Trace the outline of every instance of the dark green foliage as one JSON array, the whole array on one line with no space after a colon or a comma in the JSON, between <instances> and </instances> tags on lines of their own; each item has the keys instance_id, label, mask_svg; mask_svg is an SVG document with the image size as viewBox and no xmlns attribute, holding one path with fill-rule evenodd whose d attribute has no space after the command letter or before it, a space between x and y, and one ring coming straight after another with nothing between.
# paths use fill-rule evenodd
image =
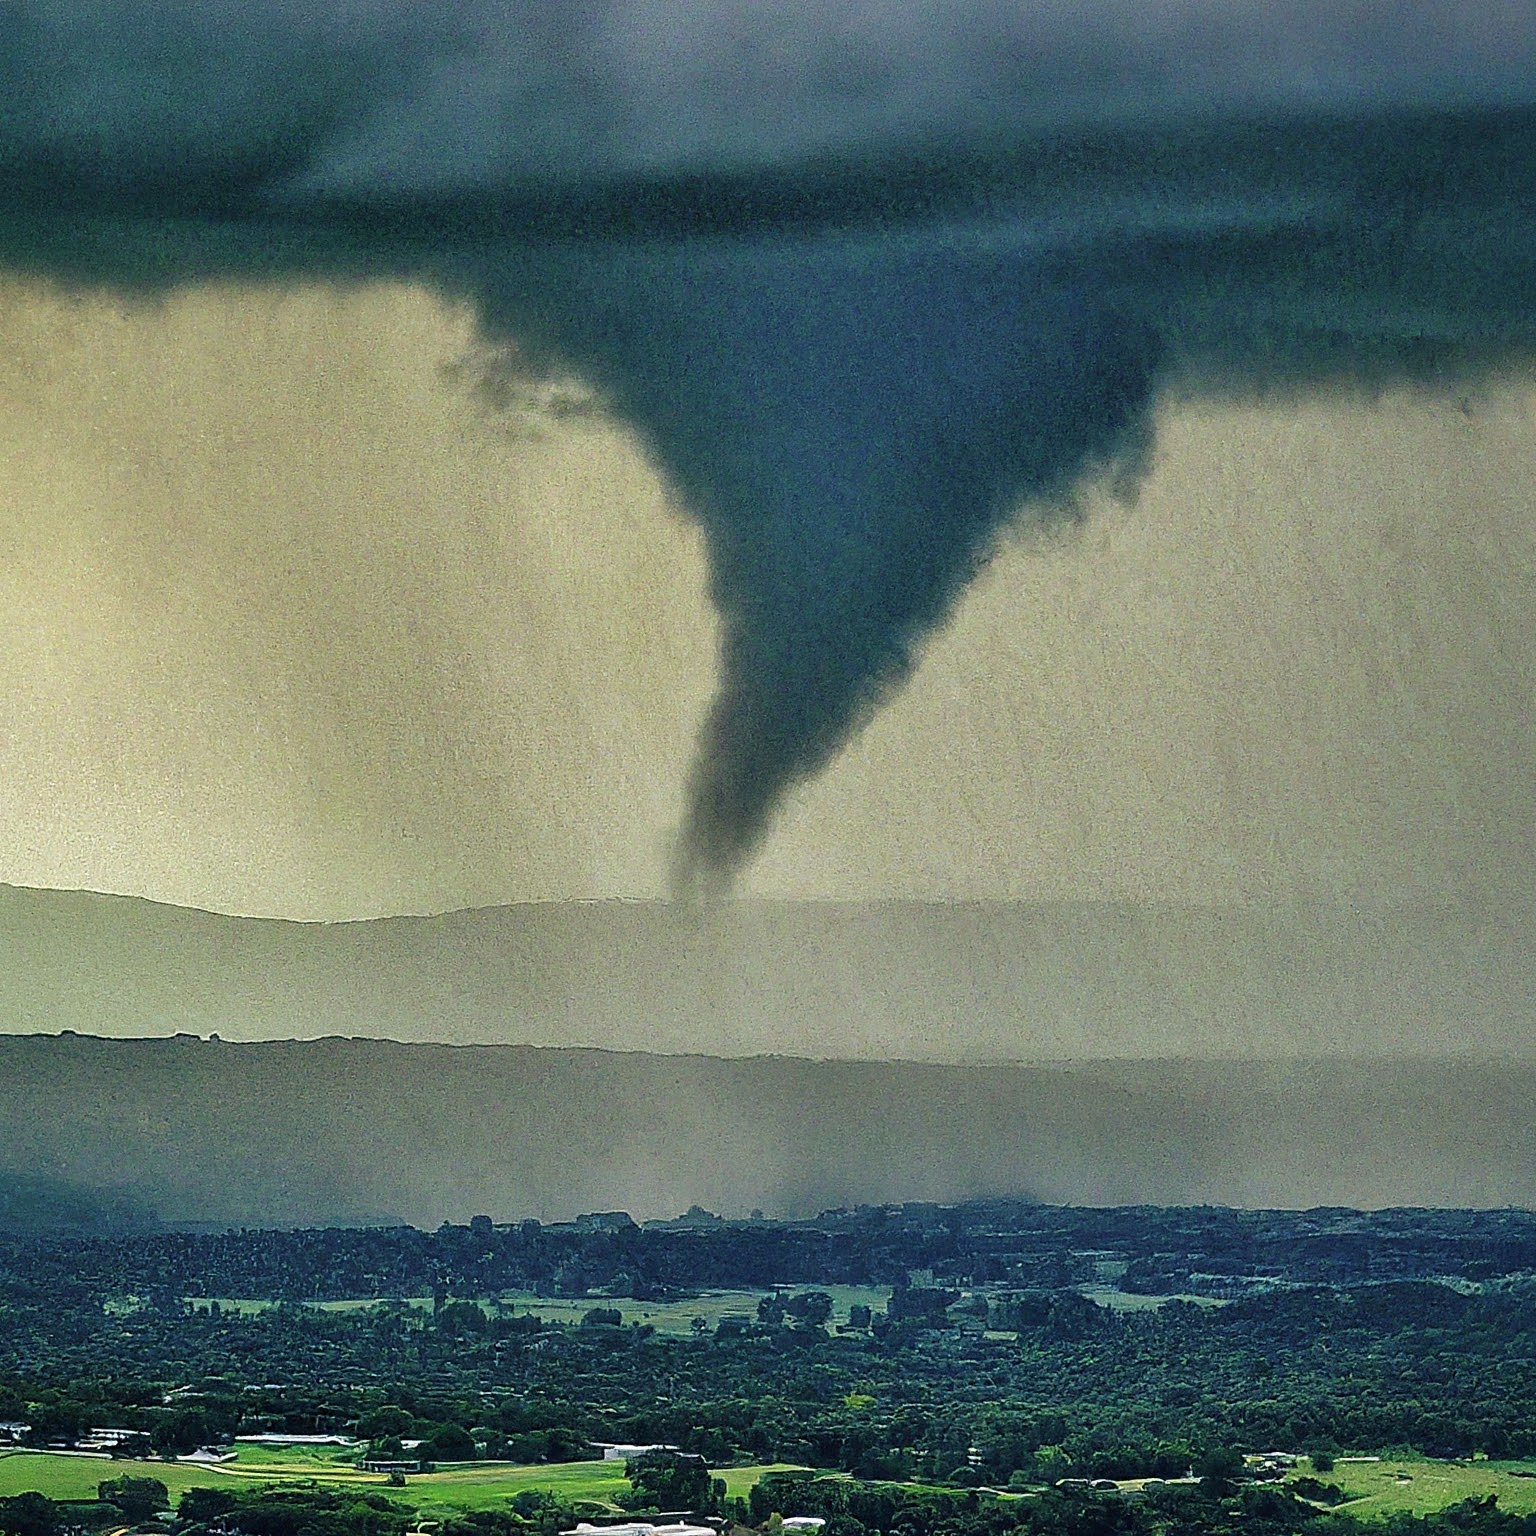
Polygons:
<instances>
[{"instance_id":1,"label":"dark green foliage","mask_svg":"<svg viewBox=\"0 0 1536 1536\"><path fill-rule=\"evenodd\" d=\"M1079 1339L1085 1337L1110 1321L1104 1310L1075 1290L1062 1289L1051 1291L1034 1290L999 1294L989 1299L986 1309L987 1324L991 1329L1012 1331L1043 1330L1063 1339Z\"/></svg>"},{"instance_id":2,"label":"dark green foliage","mask_svg":"<svg viewBox=\"0 0 1536 1536\"><path fill-rule=\"evenodd\" d=\"M428 1436L424 1437L420 1452L424 1458L434 1461L466 1461L475 1459L477 1451L474 1439L463 1426L455 1423L446 1423L434 1427Z\"/></svg>"},{"instance_id":3,"label":"dark green foliage","mask_svg":"<svg viewBox=\"0 0 1536 1536\"><path fill-rule=\"evenodd\" d=\"M1317 1504L1336 1505L1344 1501L1346 1495L1337 1484L1321 1482L1317 1477L1301 1476L1290 1480L1288 1487L1296 1496Z\"/></svg>"},{"instance_id":4,"label":"dark green foliage","mask_svg":"<svg viewBox=\"0 0 1536 1536\"><path fill-rule=\"evenodd\" d=\"M947 1308L958 1299L958 1292L932 1287L907 1286L903 1285L894 1289L886 1312L891 1322L908 1319L941 1327L946 1319Z\"/></svg>"},{"instance_id":5,"label":"dark green foliage","mask_svg":"<svg viewBox=\"0 0 1536 1536\"><path fill-rule=\"evenodd\" d=\"M824 1292L813 1290L800 1293L787 1298L784 1303L785 1315L806 1326L822 1327L829 1321L832 1314L833 1305L831 1296Z\"/></svg>"},{"instance_id":6,"label":"dark green foliage","mask_svg":"<svg viewBox=\"0 0 1536 1536\"><path fill-rule=\"evenodd\" d=\"M892 1481L960 1475L987 1487L1081 1477L1180 1476L1216 1448L1313 1450L1320 1473L1337 1446L1394 1447L1452 1454L1536 1455L1535 1218L1520 1212L1285 1213L1068 1210L984 1204L831 1213L819 1222L716 1224L685 1229L506 1227L491 1230L158 1234L106 1244L92 1238L0 1248L0 1389L9 1416L34 1424L33 1439L68 1438L94 1423L140 1426L168 1449L226 1437L241 1427L354 1433L397 1455L401 1436L421 1436L432 1460L467 1459L482 1440L490 1456L534 1463L586 1458L591 1440L676 1444L717 1466L734 1458L794 1461ZM634 1285L794 1280L760 1302L760 1319L676 1339L643 1329L545 1324L449 1299L501 1276L546 1280L576 1264L590 1275L626 1274ZM1113 1312L1054 1280L1084 1270L1076 1250L1116 1253L1238 1298L1223 1306ZM849 1279L904 1279L915 1269L934 1283L899 1287L872 1332L822 1330L824 1287ZM432 1275L448 1277L436 1322L400 1303L357 1312L322 1312L298 1305L293 1290L413 1294ZM186 1311L181 1296L257 1292L264 1285L294 1304L255 1315ZM984 1337L974 1325L978 1299L1017 1335L1016 1341ZM166 1303L133 1311L103 1304L130 1283ZM1364 1284L1307 1284L1323 1272L1372 1275ZM1459 1275L1467 1295L1426 1277Z\"/></svg>"},{"instance_id":7,"label":"dark green foliage","mask_svg":"<svg viewBox=\"0 0 1536 1536\"><path fill-rule=\"evenodd\" d=\"M0 1532L8 1536L59 1536L64 1524L60 1505L40 1494L28 1492L0 1500Z\"/></svg>"},{"instance_id":8,"label":"dark green foliage","mask_svg":"<svg viewBox=\"0 0 1536 1536\"><path fill-rule=\"evenodd\" d=\"M403 1408L393 1404L387 1404L362 1416L357 1423L357 1433L362 1437L375 1441L391 1438L397 1439L410 1433L414 1425L414 1416Z\"/></svg>"},{"instance_id":9,"label":"dark green foliage","mask_svg":"<svg viewBox=\"0 0 1536 1536\"><path fill-rule=\"evenodd\" d=\"M98 1497L103 1501L114 1504L130 1522L138 1523L171 1506L168 1489L162 1481L153 1477L125 1475L98 1483Z\"/></svg>"},{"instance_id":10,"label":"dark green foliage","mask_svg":"<svg viewBox=\"0 0 1536 1536\"><path fill-rule=\"evenodd\" d=\"M240 1501L233 1489L206 1487L192 1487L183 1493L177 1504L177 1514L182 1521L196 1525L208 1524L233 1511Z\"/></svg>"},{"instance_id":11,"label":"dark green foliage","mask_svg":"<svg viewBox=\"0 0 1536 1536\"><path fill-rule=\"evenodd\" d=\"M1195 1473L1207 1487L1207 1491L1218 1493L1227 1491L1243 1472L1245 1463L1243 1453L1232 1446L1219 1446L1210 1450L1195 1463Z\"/></svg>"},{"instance_id":12,"label":"dark green foliage","mask_svg":"<svg viewBox=\"0 0 1536 1536\"><path fill-rule=\"evenodd\" d=\"M329 1492L316 1487L239 1492L221 1505L196 1500L189 1513L188 1503L194 1490L183 1496L177 1511L195 1529L215 1521L220 1529L244 1536L403 1536L409 1522L407 1509L374 1492ZM223 1490L197 1490L219 1493Z\"/></svg>"},{"instance_id":13,"label":"dark green foliage","mask_svg":"<svg viewBox=\"0 0 1536 1536\"><path fill-rule=\"evenodd\" d=\"M465 1300L447 1302L435 1308L434 1314L436 1325L440 1331L453 1338L461 1338L484 1335L488 1332L489 1320L481 1307L474 1302Z\"/></svg>"},{"instance_id":14,"label":"dark green foliage","mask_svg":"<svg viewBox=\"0 0 1536 1536\"><path fill-rule=\"evenodd\" d=\"M723 1482L717 1487L701 1457L693 1454L658 1450L646 1452L626 1462L626 1475L632 1486L632 1492L622 1500L626 1508L634 1510L674 1511L684 1510L702 1514L715 1511L724 1492Z\"/></svg>"}]
</instances>

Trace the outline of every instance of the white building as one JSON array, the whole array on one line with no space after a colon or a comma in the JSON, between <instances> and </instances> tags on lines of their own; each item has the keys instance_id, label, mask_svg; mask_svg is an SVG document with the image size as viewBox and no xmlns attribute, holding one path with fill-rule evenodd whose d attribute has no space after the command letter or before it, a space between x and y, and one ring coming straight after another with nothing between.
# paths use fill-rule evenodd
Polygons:
<instances>
[{"instance_id":1,"label":"white building","mask_svg":"<svg viewBox=\"0 0 1536 1536\"><path fill-rule=\"evenodd\" d=\"M271 1432L235 1436L236 1443L281 1447L325 1447L354 1448L363 1443L358 1439L342 1435L308 1434L290 1434Z\"/></svg>"},{"instance_id":2,"label":"white building","mask_svg":"<svg viewBox=\"0 0 1536 1536\"><path fill-rule=\"evenodd\" d=\"M111 1427L92 1428L76 1440L75 1445L77 1449L97 1451L105 1450L109 1451L130 1440L145 1438L146 1432L142 1430Z\"/></svg>"},{"instance_id":3,"label":"white building","mask_svg":"<svg viewBox=\"0 0 1536 1536\"><path fill-rule=\"evenodd\" d=\"M660 1525L641 1521L614 1525L596 1526L586 1522L579 1522L573 1530L562 1532L560 1536L718 1536L712 1527L682 1523L675 1523Z\"/></svg>"},{"instance_id":4,"label":"white building","mask_svg":"<svg viewBox=\"0 0 1536 1536\"><path fill-rule=\"evenodd\" d=\"M647 1453L656 1452L678 1453L679 1447L668 1444L635 1444L592 1442L595 1448L602 1449L604 1461L626 1461Z\"/></svg>"}]
</instances>

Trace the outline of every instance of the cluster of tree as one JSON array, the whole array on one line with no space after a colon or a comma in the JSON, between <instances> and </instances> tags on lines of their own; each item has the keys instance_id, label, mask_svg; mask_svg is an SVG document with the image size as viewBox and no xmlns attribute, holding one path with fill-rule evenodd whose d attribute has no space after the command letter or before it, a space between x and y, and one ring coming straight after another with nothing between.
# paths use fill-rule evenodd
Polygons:
<instances>
[{"instance_id":1,"label":"cluster of tree","mask_svg":"<svg viewBox=\"0 0 1536 1536\"><path fill-rule=\"evenodd\" d=\"M1121 1494L1051 1490L1029 1501L1007 1501L989 1494L815 1478L804 1474L769 1474L750 1491L744 1516L754 1524L772 1531L779 1515L815 1515L827 1520L827 1536L1075 1536L1255 1536L1361 1536L1362 1525L1350 1516L1328 1512L1290 1488L1242 1485L1214 1476L1198 1485L1162 1487L1131 1500ZM1380 1536L1536 1536L1536 1516L1505 1515L1490 1498L1470 1501L1429 1516L1396 1515L1369 1527Z\"/></svg>"},{"instance_id":2,"label":"cluster of tree","mask_svg":"<svg viewBox=\"0 0 1536 1536\"><path fill-rule=\"evenodd\" d=\"M179 1528L186 1536L403 1536L412 1524L413 1510L376 1492L333 1492L312 1485L298 1488L239 1490L220 1488L195 1488L185 1491L178 1504Z\"/></svg>"},{"instance_id":3,"label":"cluster of tree","mask_svg":"<svg viewBox=\"0 0 1536 1536\"><path fill-rule=\"evenodd\" d=\"M72 1532L96 1532L113 1525L139 1524L170 1508L167 1486L155 1478L124 1477L100 1482L97 1500L55 1500L37 1492L24 1492L8 1498L0 1498L0 1532L5 1536L66 1536Z\"/></svg>"},{"instance_id":4,"label":"cluster of tree","mask_svg":"<svg viewBox=\"0 0 1536 1536\"><path fill-rule=\"evenodd\" d=\"M504 1507L467 1512L444 1520L439 1529L439 1536L553 1536L572 1527L581 1517L595 1513L593 1508L571 1503L552 1491L531 1489L512 1496Z\"/></svg>"},{"instance_id":5,"label":"cluster of tree","mask_svg":"<svg viewBox=\"0 0 1536 1536\"><path fill-rule=\"evenodd\" d=\"M827 1292L813 1289L790 1295L776 1293L765 1296L758 1301L756 1312L758 1321L768 1327L777 1328L785 1325L824 1329L833 1313L833 1299ZM866 1308L866 1327L868 1321Z\"/></svg>"},{"instance_id":6,"label":"cluster of tree","mask_svg":"<svg viewBox=\"0 0 1536 1536\"><path fill-rule=\"evenodd\" d=\"M993 1484L1073 1476L1175 1475L1218 1446L1326 1451L1343 1445L1410 1448L1434 1455L1536 1455L1536 1317L1513 1269L1457 1288L1420 1278L1254 1289L1228 1305L1113 1312L1071 1287L1019 1282L1138 1262L1192 1279L1273 1270L1280 1233L1297 1242L1296 1274L1321 1266L1472 1273L1526 1260L1527 1213L1080 1212L994 1204L949 1209L911 1206L829 1214L820 1224L696 1221L652 1231L613 1215L565 1228L471 1226L415 1232L180 1234L0 1246L0 1418L31 1423L33 1441L67 1440L100 1423L140 1430L125 1452L179 1452L248 1431L351 1432L386 1449L403 1439L425 1440L429 1459L580 1460L593 1439L675 1444L717 1465L734 1458L797 1460L873 1478L955 1478ZM580 1266L602 1251L657 1261L652 1273L695 1287L736 1266L750 1237L770 1272L796 1253L806 1269L794 1295L771 1289L754 1308L680 1339L623 1323L620 1309L600 1299L573 1328L486 1308L446 1286L480 1254L553 1254ZM345 1282L415 1275L401 1254L435 1278L435 1310L388 1304L357 1312L316 1310L285 1299L265 1311L189 1309L171 1280L259 1280L284 1255L299 1255L298 1281L322 1292L345 1285L320 1276L334 1246ZM870 1236L873 1267L921 1256L928 1264L899 1273L886 1310L829 1333L829 1273L852 1263L842 1251L849 1234ZM134 1268L152 1280L131 1306L117 1292ZM962 1286L957 1269L1001 1269L1009 1278Z\"/></svg>"},{"instance_id":7,"label":"cluster of tree","mask_svg":"<svg viewBox=\"0 0 1536 1536\"><path fill-rule=\"evenodd\" d=\"M106 1423L142 1430L152 1449L176 1449L260 1429L428 1440L431 1459L464 1460L476 1452L528 1462L582 1459L594 1439L677 1444L718 1464L736 1457L791 1459L874 1477L950 1476L977 1446L980 1480L1179 1473L1213 1445L1321 1451L1352 1445L1411 1448L1433 1455L1536 1455L1536 1316L1513 1294L1464 1295L1441 1284L1400 1283L1279 1292L1209 1309L1175 1302L1147 1312L1112 1312L1073 1292L1000 1291L986 1303L987 1317L967 1316L935 1286L899 1288L873 1332L831 1333L803 1322L822 1310L813 1291L796 1318L680 1338L615 1325L505 1330L496 1318L472 1333L388 1314L274 1310L258 1316L96 1312L87 1327L59 1312L8 1316L0 1357L27 1377L0 1378L0 1416L29 1422L40 1441ZM987 1323L1011 1323L1010 1337L982 1331ZM766 1297L763 1311L772 1320L784 1299Z\"/></svg>"},{"instance_id":8,"label":"cluster of tree","mask_svg":"<svg viewBox=\"0 0 1536 1536\"><path fill-rule=\"evenodd\" d=\"M98 1486L98 1498L103 1502L115 1506L127 1521L137 1524L170 1507L169 1492L165 1483L153 1477L125 1475L100 1482Z\"/></svg>"},{"instance_id":9,"label":"cluster of tree","mask_svg":"<svg viewBox=\"0 0 1536 1536\"><path fill-rule=\"evenodd\" d=\"M727 1488L723 1479L712 1478L705 1460L697 1454L654 1448L626 1461L626 1476L632 1491L622 1500L626 1509L638 1512L686 1511L701 1515L721 1513Z\"/></svg>"},{"instance_id":10,"label":"cluster of tree","mask_svg":"<svg viewBox=\"0 0 1536 1536\"><path fill-rule=\"evenodd\" d=\"M50 1294L103 1297L128 1292L159 1306L187 1296L306 1299L488 1295L514 1289L581 1295L595 1289L647 1299L702 1287L765 1288L787 1282L900 1284L914 1271L930 1272L938 1285L1011 1284L1023 1289L1059 1289L1092 1279L1097 1256L1112 1255L1126 1267L1126 1289L1234 1295L1260 1284L1345 1284L1451 1275L1479 1282L1536 1275L1536 1214L1516 1211L1254 1212L1202 1208L1093 1210L989 1200L951 1207L916 1203L828 1211L808 1221L726 1221L700 1213L690 1219L637 1225L620 1211L548 1226L532 1220L497 1226L484 1216L428 1234L408 1227L309 1231L200 1233L149 1231L48 1238L34 1233L0 1234L0 1296L31 1286Z\"/></svg>"}]
</instances>

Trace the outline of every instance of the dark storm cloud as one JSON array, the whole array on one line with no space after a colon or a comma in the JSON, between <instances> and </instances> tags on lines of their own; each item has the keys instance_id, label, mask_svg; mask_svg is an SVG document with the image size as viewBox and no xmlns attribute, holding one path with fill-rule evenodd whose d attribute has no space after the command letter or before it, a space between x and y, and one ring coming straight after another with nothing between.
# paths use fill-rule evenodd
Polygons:
<instances>
[{"instance_id":1,"label":"dark storm cloud","mask_svg":"<svg viewBox=\"0 0 1536 1536\"><path fill-rule=\"evenodd\" d=\"M1536 352L1536 18L1520 3L1041 3L751 5L483 3L429 10L386 0L334 4L22 3L0 9L0 261L67 280L152 290L209 277L414 277L473 300L488 336L513 340L528 368L579 373L637 433L705 531L722 628L722 680L696 765L680 863L685 885L725 881L763 837L782 790L818 769L906 672L1012 514L1059 515L1085 474L1134 472L1160 387L1237 392L1456 377Z\"/></svg>"}]
</instances>

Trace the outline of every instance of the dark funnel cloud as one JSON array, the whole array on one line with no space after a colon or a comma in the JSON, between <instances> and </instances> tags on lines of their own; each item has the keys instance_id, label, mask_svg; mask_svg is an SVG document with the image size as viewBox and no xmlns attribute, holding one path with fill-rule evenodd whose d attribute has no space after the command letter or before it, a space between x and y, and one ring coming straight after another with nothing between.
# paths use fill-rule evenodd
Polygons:
<instances>
[{"instance_id":1,"label":"dark funnel cloud","mask_svg":"<svg viewBox=\"0 0 1536 1536\"><path fill-rule=\"evenodd\" d=\"M912 666L916 644L938 623L983 559L997 526L1027 498L1054 505L1090 465L1111 459L1144 420L1156 349L1153 337L1121 323L1093 297L1046 281L1031 262L1012 259L978 262L895 259L870 268L850 262L782 276L793 301L782 307L750 286L726 282L701 301L715 356L645 393L665 404L667 420L640 419L706 528L723 634L722 684L707 724L691 786L685 874L713 881L729 875L762 836L780 790L833 757L849 731ZM727 392L717 390L729 358L752 357L754 374Z\"/></svg>"},{"instance_id":2,"label":"dark funnel cloud","mask_svg":"<svg viewBox=\"0 0 1536 1536\"><path fill-rule=\"evenodd\" d=\"M262 280L412 278L473 302L488 338L511 343L528 370L579 375L642 441L706 536L721 627L721 680L696 761L677 865L682 890L718 889L758 846L786 787L821 768L905 675L1011 517L1060 517L1092 473L1125 477L1144 459L1160 390L1250 393L1461 381L1536 355L1536 12L1502 0L1353 0L991 3L569 4L470 1L439 14L393 0L187 7L164 0L13 0L0 19L0 265L140 292L229 275Z\"/></svg>"},{"instance_id":3,"label":"dark funnel cloud","mask_svg":"<svg viewBox=\"0 0 1536 1536\"><path fill-rule=\"evenodd\" d=\"M908 241L807 240L780 247L737 241L653 251L607 279L627 295L617 314L594 299L563 339L643 439L705 531L722 631L721 681L693 773L679 878L684 890L708 889L726 879L760 840L783 787L819 769L912 665L916 644L937 624L985 557L998 526L1025 502L1058 508L1085 470L1121 456L1143 427L1158 347L1151 331L1111 312L1095 295L1052 277L1028 254L915 250Z\"/></svg>"}]
</instances>

